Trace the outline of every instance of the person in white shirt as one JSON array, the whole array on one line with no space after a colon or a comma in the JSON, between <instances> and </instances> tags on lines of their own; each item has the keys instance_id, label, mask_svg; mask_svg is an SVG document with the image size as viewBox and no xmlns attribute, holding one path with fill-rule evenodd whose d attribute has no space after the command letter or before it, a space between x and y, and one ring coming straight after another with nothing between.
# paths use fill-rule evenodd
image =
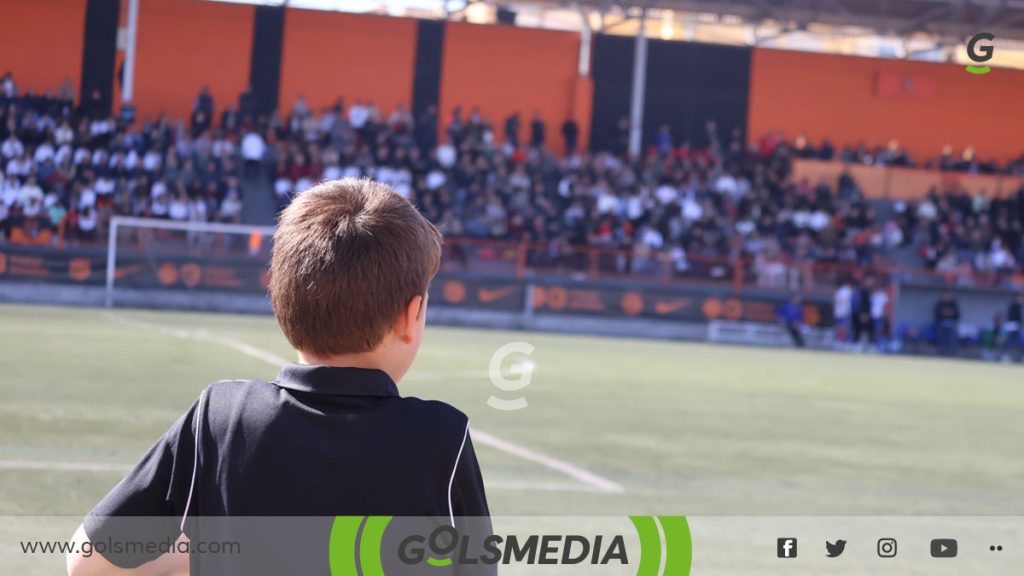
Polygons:
<instances>
[{"instance_id":1,"label":"person in white shirt","mask_svg":"<svg viewBox=\"0 0 1024 576\"><path fill-rule=\"evenodd\" d=\"M219 211L219 221L229 223L237 223L241 221L242 203L237 189L229 189L221 203Z\"/></svg>"},{"instance_id":2,"label":"person in white shirt","mask_svg":"<svg viewBox=\"0 0 1024 576\"><path fill-rule=\"evenodd\" d=\"M91 241L95 239L96 231L98 224L97 214L95 208L89 207L80 212L77 222L79 238L85 241Z\"/></svg>"},{"instance_id":3,"label":"person in white shirt","mask_svg":"<svg viewBox=\"0 0 1024 576\"><path fill-rule=\"evenodd\" d=\"M43 164L48 160L53 160L55 155L55 148L48 142L44 142L37 147L33 156L33 160L37 166Z\"/></svg>"},{"instance_id":4,"label":"person in white shirt","mask_svg":"<svg viewBox=\"0 0 1024 576\"><path fill-rule=\"evenodd\" d=\"M8 175L0 189L0 203L9 208L17 202L20 196L20 184L16 176L12 175Z\"/></svg>"},{"instance_id":5,"label":"person in white shirt","mask_svg":"<svg viewBox=\"0 0 1024 576\"><path fill-rule=\"evenodd\" d=\"M57 129L54 134L55 143L59 146L70 145L74 139L74 132L66 120Z\"/></svg>"},{"instance_id":6,"label":"person in white shirt","mask_svg":"<svg viewBox=\"0 0 1024 576\"><path fill-rule=\"evenodd\" d=\"M369 110L362 102L357 100L349 109L348 114L348 119L349 123L354 130L361 130L366 124L369 118L370 114Z\"/></svg>"},{"instance_id":7,"label":"person in white shirt","mask_svg":"<svg viewBox=\"0 0 1024 576\"><path fill-rule=\"evenodd\" d=\"M267 148L264 138L257 132L250 130L244 136L241 142L241 154L245 162L245 169L246 177L253 178L259 174L259 170L265 156Z\"/></svg>"},{"instance_id":8,"label":"person in white shirt","mask_svg":"<svg viewBox=\"0 0 1024 576\"><path fill-rule=\"evenodd\" d=\"M879 349L883 349L886 341L885 332L887 315L886 315L889 297L885 288L881 286L876 286L872 291L870 297L870 312L871 316L874 342Z\"/></svg>"},{"instance_id":9,"label":"person in white shirt","mask_svg":"<svg viewBox=\"0 0 1024 576\"><path fill-rule=\"evenodd\" d=\"M44 197L44 194L42 190L37 184L34 176L29 176L24 184L21 188L18 201L23 206L27 206L30 202L35 201L41 203Z\"/></svg>"},{"instance_id":10,"label":"person in white shirt","mask_svg":"<svg viewBox=\"0 0 1024 576\"><path fill-rule=\"evenodd\" d=\"M13 132L0 146L0 152L4 159L8 160L22 156L25 151L23 144Z\"/></svg>"},{"instance_id":11,"label":"person in white shirt","mask_svg":"<svg viewBox=\"0 0 1024 576\"><path fill-rule=\"evenodd\" d=\"M14 158L7 162L6 171L8 175L14 175L22 179L26 178L32 171L33 166L31 160L25 155L23 154Z\"/></svg>"},{"instance_id":12,"label":"person in white shirt","mask_svg":"<svg viewBox=\"0 0 1024 576\"><path fill-rule=\"evenodd\" d=\"M842 347L849 344L851 339L853 304L853 290L848 281L843 280L834 293L833 302L833 315L835 324L836 332L835 336L837 348Z\"/></svg>"},{"instance_id":13,"label":"person in white shirt","mask_svg":"<svg viewBox=\"0 0 1024 576\"><path fill-rule=\"evenodd\" d=\"M187 195L183 191L179 191L179 193L170 201L168 209L168 215L171 220L180 221L184 221L190 219L190 207Z\"/></svg>"}]
</instances>

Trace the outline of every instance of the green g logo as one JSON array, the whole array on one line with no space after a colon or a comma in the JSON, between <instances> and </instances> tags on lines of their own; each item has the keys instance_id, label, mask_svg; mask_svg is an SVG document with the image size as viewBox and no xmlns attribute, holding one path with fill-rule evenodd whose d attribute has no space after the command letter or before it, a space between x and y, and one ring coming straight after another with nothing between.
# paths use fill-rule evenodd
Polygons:
<instances>
[{"instance_id":1,"label":"green g logo","mask_svg":"<svg viewBox=\"0 0 1024 576\"><path fill-rule=\"evenodd\" d=\"M982 64L991 60L994 54L994 47L990 44L978 45L982 41L992 42L995 38L993 34L985 32L974 35L967 44L967 54L969 59L975 63ZM990 67L986 65L978 66L969 65L965 68L969 73L978 75L990 72Z\"/></svg>"}]
</instances>

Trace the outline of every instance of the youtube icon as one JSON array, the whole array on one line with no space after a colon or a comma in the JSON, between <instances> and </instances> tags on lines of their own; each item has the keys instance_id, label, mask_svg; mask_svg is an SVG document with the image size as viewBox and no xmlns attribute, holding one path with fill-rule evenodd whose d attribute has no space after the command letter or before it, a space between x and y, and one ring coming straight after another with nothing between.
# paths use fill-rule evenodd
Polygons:
<instances>
[{"instance_id":1,"label":"youtube icon","mask_svg":"<svg viewBox=\"0 0 1024 576\"><path fill-rule=\"evenodd\" d=\"M934 558L955 558L958 553L958 542L954 539L933 539L931 542L931 556Z\"/></svg>"}]
</instances>

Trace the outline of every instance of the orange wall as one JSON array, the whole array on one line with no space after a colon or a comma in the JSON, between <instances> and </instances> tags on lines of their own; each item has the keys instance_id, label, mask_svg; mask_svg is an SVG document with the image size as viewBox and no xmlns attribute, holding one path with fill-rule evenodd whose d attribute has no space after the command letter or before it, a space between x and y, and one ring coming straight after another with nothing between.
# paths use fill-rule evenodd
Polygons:
<instances>
[{"instance_id":1,"label":"orange wall","mask_svg":"<svg viewBox=\"0 0 1024 576\"><path fill-rule=\"evenodd\" d=\"M1024 91L1024 70L994 69L989 75L977 76L966 73L963 66L818 54L767 49L754 49L752 62L748 134L753 140L772 130L782 131L789 139L802 132L816 142L827 136L837 147L862 141L869 145L884 144L895 136L919 162L938 156L944 144L951 144L957 151L974 144L981 159L997 158L1002 161L1019 156L1024 150L1024 112L1020 101ZM878 73L933 79L936 93L928 98L884 98L874 95Z\"/></svg>"},{"instance_id":2,"label":"orange wall","mask_svg":"<svg viewBox=\"0 0 1024 576\"><path fill-rule=\"evenodd\" d=\"M188 119L195 97L204 84L210 85L218 114L229 103L236 104L240 93L248 87L254 14L253 6L195 0L141 0L140 5L134 97L140 120L150 119L164 111L173 119Z\"/></svg>"},{"instance_id":3,"label":"orange wall","mask_svg":"<svg viewBox=\"0 0 1024 576\"><path fill-rule=\"evenodd\" d=\"M1 0L0 17L0 74L10 70L20 91L31 89L37 93L56 92L65 78L70 77L77 101L81 72L86 0Z\"/></svg>"},{"instance_id":4,"label":"orange wall","mask_svg":"<svg viewBox=\"0 0 1024 576\"><path fill-rule=\"evenodd\" d=\"M446 27L440 102L441 129L450 121L452 110L457 105L462 105L465 119L474 106L479 106L482 114L494 123L496 138L503 140L505 119L513 112L519 111L521 115L520 140L529 139L529 127L534 109L539 110L547 125L547 144L559 154L564 150L560 126L575 107L580 128L579 146L584 149L589 138L589 82L576 86L580 38L578 34L556 31L459 23L448 23ZM587 110L578 110L576 98L581 93L586 94Z\"/></svg>"},{"instance_id":5,"label":"orange wall","mask_svg":"<svg viewBox=\"0 0 1024 576\"><path fill-rule=\"evenodd\" d=\"M317 112L343 97L347 107L357 99L373 101L387 115L399 104L411 108L417 25L416 20L296 9L291 9L286 12L279 102L282 113L290 112L297 97L302 94L310 108Z\"/></svg>"}]
</instances>

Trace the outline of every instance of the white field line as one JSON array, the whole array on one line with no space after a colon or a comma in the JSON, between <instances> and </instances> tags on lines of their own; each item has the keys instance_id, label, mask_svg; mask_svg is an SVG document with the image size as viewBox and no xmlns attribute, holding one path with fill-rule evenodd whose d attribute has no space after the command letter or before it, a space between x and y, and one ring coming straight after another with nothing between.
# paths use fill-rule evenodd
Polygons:
<instances>
[{"instance_id":1,"label":"white field line","mask_svg":"<svg viewBox=\"0 0 1024 576\"><path fill-rule=\"evenodd\" d=\"M85 462L59 462L12 460L0 460L0 470L31 470L54 471L93 472L115 472L124 474L132 469L132 465L128 464Z\"/></svg>"},{"instance_id":2,"label":"white field line","mask_svg":"<svg viewBox=\"0 0 1024 576\"><path fill-rule=\"evenodd\" d=\"M507 441L473 427L471 432L474 443L485 445L527 461L535 463L570 477L580 483L528 482L488 482L487 486L520 490L560 491L577 491L607 493L621 493L625 490L621 485L570 463ZM235 339L213 334L206 330L190 330L162 325L129 318L117 314L107 313L107 318L112 321L145 330L168 335L181 339L206 342L221 345L279 368L290 361L270 352ZM464 373L461 377L472 378L482 377L475 373ZM430 374L428 379L442 379L444 375ZM486 378L486 372L481 375Z\"/></svg>"}]
</instances>

